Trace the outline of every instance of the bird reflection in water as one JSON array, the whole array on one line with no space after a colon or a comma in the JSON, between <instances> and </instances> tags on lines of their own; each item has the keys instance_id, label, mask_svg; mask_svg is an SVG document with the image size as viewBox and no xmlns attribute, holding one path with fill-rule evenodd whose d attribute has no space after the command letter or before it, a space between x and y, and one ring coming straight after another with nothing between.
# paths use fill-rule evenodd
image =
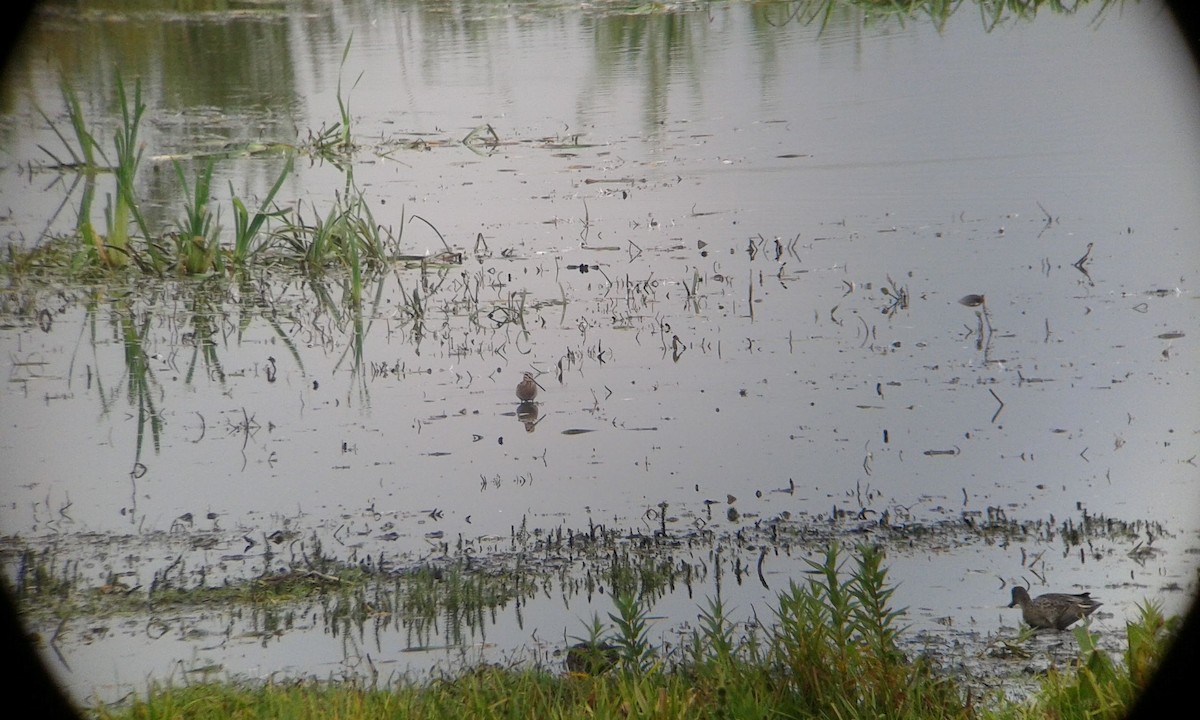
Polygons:
<instances>
[{"instance_id":1,"label":"bird reflection in water","mask_svg":"<svg viewBox=\"0 0 1200 720\"><path fill-rule=\"evenodd\" d=\"M520 403L517 409L517 418L524 425L526 432L533 433L539 420L539 409L538 404L534 402L541 387L532 373L526 371L516 389L516 394Z\"/></svg>"},{"instance_id":2,"label":"bird reflection in water","mask_svg":"<svg viewBox=\"0 0 1200 720\"><path fill-rule=\"evenodd\" d=\"M518 405L517 412L517 419L524 425L526 432L532 433L535 429L538 422L540 421L538 404L533 402L523 402Z\"/></svg>"}]
</instances>

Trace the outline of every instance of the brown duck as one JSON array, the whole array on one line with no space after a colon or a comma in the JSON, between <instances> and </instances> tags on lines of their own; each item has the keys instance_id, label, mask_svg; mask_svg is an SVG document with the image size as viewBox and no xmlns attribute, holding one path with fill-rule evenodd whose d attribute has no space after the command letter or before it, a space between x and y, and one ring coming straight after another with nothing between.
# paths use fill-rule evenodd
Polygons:
<instances>
[{"instance_id":1,"label":"brown duck","mask_svg":"<svg viewBox=\"0 0 1200 720\"><path fill-rule=\"evenodd\" d=\"M1020 605L1024 622L1036 629L1047 629L1064 630L1079 620L1087 617L1103 604L1097 600L1090 597L1090 593L1073 594L1051 593L1032 598L1024 587L1016 586L1012 588L1012 600L1008 607Z\"/></svg>"},{"instance_id":2,"label":"brown duck","mask_svg":"<svg viewBox=\"0 0 1200 720\"><path fill-rule=\"evenodd\" d=\"M606 672L615 666L619 662L620 654L617 648L606 642L579 642L569 648L566 657L566 664L568 671L579 674L596 675Z\"/></svg>"}]
</instances>

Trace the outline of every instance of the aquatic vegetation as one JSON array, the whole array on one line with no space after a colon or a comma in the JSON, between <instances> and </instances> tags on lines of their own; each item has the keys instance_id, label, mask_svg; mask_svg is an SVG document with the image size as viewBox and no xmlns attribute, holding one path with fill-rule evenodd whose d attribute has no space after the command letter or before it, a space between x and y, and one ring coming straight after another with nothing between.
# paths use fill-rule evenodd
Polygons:
<instances>
[{"instance_id":1,"label":"aquatic vegetation","mask_svg":"<svg viewBox=\"0 0 1200 720\"><path fill-rule=\"evenodd\" d=\"M356 146L353 141L349 91L343 97L342 84L342 72L350 52L353 39L352 32L344 46L339 67L336 95L340 119L329 126L323 126L315 133L310 130L303 149L315 156L331 161L336 165L349 158ZM361 73L351 87L351 92L362 77Z\"/></svg>"},{"instance_id":2,"label":"aquatic vegetation","mask_svg":"<svg viewBox=\"0 0 1200 720\"><path fill-rule=\"evenodd\" d=\"M32 273L80 277L130 267L145 274L193 276L247 269L251 261L260 260L269 268L281 260L298 259L300 264L287 263L290 267L321 273L332 260L349 269L354 279L353 298L360 298L364 271L377 272L391 257L360 193L348 188L345 197L337 198L325 221L306 226L300 211L277 207L274 201L294 166L291 149L276 179L252 216L230 181L229 188L234 224L232 241L226 247L210 197L216 156L203 157L193 184L178 157L170 158L183 198L183 213L171 231L153 232L144 217L135 188L145 149L138 136L147 111L139 79L130 98L120 75L116 79L117 100L120 110L120 125L113 137L115 193L108 196L103 235L95 229L91 214L97 174L106 171L96 162L106 154L89 129L77 96L64 79L61 90L75 137L74 144L42 113L70 156L71 162L63 162L46 149L58 172L77 172L83 183L74 238L51 238L30 249L11 245L3 269L9 276ZM340 153L350 150L348 97L343 99L339 83L338 102L343 118L335 147ZM55 253L57 246L77 244L82 253ZM280 220L283 229L268 232L267 223Z\"/></svg>"},{"instance_id":3,"label":"aquatic vegetation","mask_svg":"<svg viewBox=\"0 0 1200 720\"><path fill-rule=\"evenodd\" d=\"M195 183L194 190L190 188L182 166L178 160L172 159L178 180L186 196L184 217L178 222L178 232L172 234L178 274L193 276L214 273L220 274L231 268L244 272L255 257L272 246L273 237L263 232L265 223L272 218L285 218L288 212L282 209L270 210L276 196L293 167L293 158L289 155L274 184L262 200L253 218L242 199L238 197L231 182L229 186L234 222L232 245L227 248L222 247L220 229L210 208L211 183L215 161L210 156L204 163Z\"/></svg>"},{"instance_id":4,"label":"aquatic vegetation","mask_svg":"<svg viewBox=\"0 0 1200 720\"><path fill-rule=\"evenodd\" d=\"M234 239L229 261L236 267L246 269L259 254L271 247L271 239L263 230L267 221L273 218L285 218L288 210L283 209L269 210L285 181L292 172L294 158L289 155L274 184L261 201L252 218L244 202L237 196L231 181L229 188L234 218Z\"/></svg>"},{"instance_id":5,"label":"aquatic vegetation","mask_svg":"<svg viewBox=\"0 0 1200 720\"><path fill-rule=\"evenodd\" d=\"M924 17L938 27L943 27L954 13L967 4L960 1L934 0L894 0L888 3L875 0L800 0L795 2L765 5L761 11L771 25L780 25L790 22L805 24L816 24L823 30L836 18L850 11L862 13L866 24L894 21L902 23ZM1058 14L1073 14L1092 4L1086 1L1067 3L1057 0L974 0L985 29L989 32L1006 22L1013 20L1031 20L1040 12L1050 12ZM1124 0L1098 0L1097 14L1104 13L1110 6L1121 4Z\"/></svg>"},{"instance_id":6,"label":"aquatic vegetation","mask_svg":"<svg viewBox=\"0 0 1200 720\"><path fill-rule=\"evenodd\" d=\"M153 683L145 697L131 697L126 703L90 708L100 718L151 717L205 718L226 716L235 709L243 717L372 717L401 714L408 716L534 717L615 716L758 717L776 714L792 717L1033 718L1086 716L1118 717L1128 709L1170 640L1173 628L1152 606L1146 606L1140 619L1128 625L1129 637L1123 665L1113 662L1080 631L1082 653L1076 666L1051 673L1042 683L1042 691L1029 702L971 695L953 681L935 676L921 658L907 658L892 641L902 630L894 625L902 613L888 605L889 587L877 551L862 546L855 551L856 568L844 578L840 549L831 545L823 560L812 563L819 576L809 584L795 584L778 596L774 625L748 625L738 637L720 600L711 600L683 655L670 662L628 663L619 638L611 644L602 638L603 626L594 618L585 638L566 652L568 672L536 664L469 665L424 683L397 678L370 681L194 682L183 685ZM646 623L646 607L615 597L619 626L635 631Z\"/></svg>"},{"instance_id":7,"label":"aquatic vegetation","mask_svg":"<svg viewBox=\"0 0 1200 720\"><path fill-rule=\"evenodd\" d=\"M71 162L64 162L44 147L40 148L54 161L53 168L61 172L77 172L76 185L82 177L84 185L76 222L77 239L88 257L103 266L113 268L124 267L131 261L133 252L129 246L129 226L132 221L147 235L145 223L140 212L134 188L134 181L144 150L139 144L138 133L146 108L143 101L140 81L136 82L132 99L128 97L123 79L118 75L116 79L116 91L121 120L120 126L114 134L115 163L110 167L101 166L100 161L109 162L100 144L90 130L77 95L65 78L60 82L60 90L74 136L74 146L40 108L39 113L62 143L71 158ZM115 179L115 196L108 195L105 211L105 235L98 234L93 224L92 211L96 176L102 172L111 172ZM150 247L152 259L156 249Z\"/></svg>"},{"instance_id":8,"label":"aquatic vegetation","mask_svg":"<svg viewBox=\"0 0 1200 720\"><path fill-rule=\"evenodd\" d=\"M146 111L140 80L135 83L131 98L119 74L116 79L117 102L120 109L120 124L113 137L115 160L111 168L100 167L96 158L107 159L103 149L90 132L77 96L64 79L60 87L75 136L74 145L46 118L71 157L71 163L64 163L43 147L58 172L76 171L83 182L74 237L51 238L30 249L9 245L9 262L0 266L10 276L34 273L72 277L96 277L99 272L132 268L147 275L201 275L224 272L228 264L241 269L269 244L261 233L267 220L284 215L284 210L269 210L293 165L289 156L277 179L253 217L229 184L235 224L232 248L224 249L217 219L210 206L211 188L215 159L211 156L204 160L192 185L178 158L170 158L183 195L183 212L172 231L152 232L144 216L135 187L146 147L138 138ZM94 228L92 209L97 174L112 173L115 187L104 210L104 234ZM66 253L55 250L65 245ZM71 252L72 244L80 251Z\"/></svg>"},{"instance_id":9,"label":"aquatic vegetation","mask_svg":"<svg viewBox=\"0 0 1200 720\"><path fill-rule=\"evenodd\" d=\"M213 232L213 217L208 208L208 203L213 167L213 163L210 158L197 178L193 196L185 201L185 218L179 222L179 233L174 235L176 256L179 260L181 272L190 275L196 275L206 273L216 269L219 243ZM174 168L185 194L189 194L189 186L183 170L178 161L173 161Z\"/></svg>"},{"instance_id":10,"label":"aquatic vegetation","mask_svg":"<svg viewBox=\"0 0 1200 720\"><path fill-rule=\"evenodd\" d=\"M894 591L887 583L883 548L927 541L939 547L951 537L949 527L893 533L875 524L877 544L859 549L854 569L847 574L836 536L847 532L818 519L812 522L774 521L768 526L726 534L707 531L670 531L645 536L596 525L582 530L515 528L504 552L461 541L446 546L439 560L398 555L357 562L337 557L318 532L301 539L281 530L256 539L244 530L188 532L191 517L184 517L172 533L148 534L139 542L173 548L170 561L148 575L112 570L98 582L79 573L81 557L65 540L49 546L10 539L0 544L0 559L13 572L15 597L32 622L46 614L139 613L150 607L181 612L222 603L231 608L298 608L316 602L328 631L363 633L368 623L378 631L401 630L418 646L430 646L435 635L448 645L461 645L471 637L485 636L501 610L513 612L519 620L523 605L538 598L557 596L569 607L573 599L612 598L611 633L596 617L579 642L612 644L624 667L646 670L661 664L706 664L695 654L702 650L723 658L743 651L760 653L764 637L735 641L730 611L721 600L722 583L762 579L763 547L780 553L818 552L818 559L802 558L812 577L802 582L792 581L778 596L778 624L804 636L824 638L789 651L802 663L824 663L825 643L877 657L897 651L904 611L889 607ZM672 656L652 647L647 616L654 603L677 587L713 598L700 614L700 627L707 629L704 645L682 643ZM207 552L219 548L242 551L244 562L206 563ZM112 539L105 554L121 556L137 551L130 539ZM104 539L91 537L81 549L94 553ZM977 526L961 524L953 532L983 533Z\"/></svg>"},{"instance_id":11,"label":"aquatic vegetation","mask_svg":"<svg viewBox=\"0 0 1200 720\"><path fill-rule=\"evenodd\" d=\"M494 152L500 143L500 138L494 129L489 123L472 129L461 141L461 144L477 154L484 155Z\"/></svg>"}]
</instances>

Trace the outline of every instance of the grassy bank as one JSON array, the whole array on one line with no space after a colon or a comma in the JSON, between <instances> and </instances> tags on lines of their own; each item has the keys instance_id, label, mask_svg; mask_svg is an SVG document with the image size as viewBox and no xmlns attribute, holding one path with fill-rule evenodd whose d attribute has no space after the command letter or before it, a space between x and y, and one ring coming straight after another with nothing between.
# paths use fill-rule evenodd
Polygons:
<instances>
[{"instance_id":1,"label":"grassy bank","mask_svg":"<svg viewBox=\"0 0 1200 720\"><path fill-rule=\"evenodd\" d=\"M688 641L668 652L650 645L646 631L648 606L631 596L616 597L607 623L596 618L574 650L597 649L585 672L564 671L561 667L476 665L428 682L363 683L314 681L225 682L155 686L143 697L117 707L90 707L92 715L103 719L310 718L565 718L588 717L722 718L984 718L1000 720L1034 718L1121 718L1145 684L1172 636L1171 626L1153 606L1144 607L1138 621L1127 626L1127 649L1118 663L1097 647L1085 627L1074 631L1081 652L1075 664L1049 671L1042 679L1040 693L1030 700L1010 700L1000 690L988 697L975 696L952 680L939 676L923 658L906 655L899 647L904 611L893 608L881 551L862 546L849 561L834 544L820 561L811 561L807 577L778 593L770 617L750 625L734 623L719 600L708 600Z\"/></svg>"}]
</instances>

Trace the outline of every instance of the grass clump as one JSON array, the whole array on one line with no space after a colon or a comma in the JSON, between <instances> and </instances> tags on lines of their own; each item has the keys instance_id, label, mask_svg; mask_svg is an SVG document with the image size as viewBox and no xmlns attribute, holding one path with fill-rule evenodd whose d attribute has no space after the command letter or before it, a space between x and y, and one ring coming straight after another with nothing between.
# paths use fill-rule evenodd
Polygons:
<instances>
[{"instance_id":1,"label":"grass clump","mask_svg":"<svg viewBox=\"0 0 1200 720\"><path fill-rule=\"evenodd\" d=\"M171 160L181 195L182 212L172 228L155 231L144 219L136 192L136 180L145 149L138 140L146 109L139 80L130 98L119 76L116 85L121 114L113 140L115 162L110 165L103 148L89 129L76 95L64 81L62 91L75 140L53 128L71 158L64 163L47 150L57 172L76 172L83 183L74 231L27 251L10 245L8 262L0 267L8 275L40 273L102 279L127 268L145 275L190 277L244 273L256 263L284 267L316 278L331 270L347 275L351 299L360 301L366 279L388 268L396 253L388 246L399 241L374 221L364 196L349 183L325 215L316 214L307 222L300 208L278 208L274 201L294 167L293 147L273 185L253 213L229 184L233 221L232 239L223 232L211 198L215 158L197 159L194 181L179 159ZM337 160L352 152L349 99L343 96L339 79L338 102L342 120L307 147L310 152ZM98 174L112 173L116 192L109 195L101 231L93 225L93 202ZM271 220L279 223L274 229L267 226ZM50 250L65 246L65 252Z\"/></svg>"},{"instance_id":2,"label":"grass clump","mask_svg":"<svg viewBox=\"0 0 1200 720\"><path fill-rule=\"evenodd\" d=\"M137 181L146 148L140 136L147 109L139 80L129 94L120 75L116 79L116 100L120 110L108 154L89 125L75 91L63 80L60 87L71 129L62 132L45 113L41 114L65 148L65 159L42 147L53 163L47 169L74 177L68 196L82 184L74 228L27 249L10 243L6 260L0 260L0 277L36 276L107 281L126 274L160 277L244 276L256 267L281 268L321 280L329 271L346 278L347 296L355 306L361 302L366 283L400 261L415 260L425 269L425 257L399 255L399 237L376 223L362 193L354 186L352 169L348 164L356 149L351 132L350 90L344 90L340 73L336 95L340 120L314 135L300 148L282 144L271 145L287 157L272 187L253 212L228 184L233 221L232 236L222 229L212 195L215 156L191 156L193 168L172 157L182 211L170 227L152 227L145 218L137 193ZM346 188L323 214L314 202L309 220L299 207L281 208L274 201L292 172L297 152L332 163L347 174ZM112 176L101 222L96 201L99 178ZM461 254L447 249L433 260L453 265L461 264ZM352 44L346 41L341 64L346 64ZM414 307L424 313L423 300L414 293Z\"/></svg>"},{"instance_id":3,"label":"grass clump","mask_svg":"<svg viewBox=\"0 0 1200 720\"><path fill-rule=\"evenodd\" d=\"M222 245L221 229L210 202L214 161L210 157L199 169L194 183L190 183L180 162L172 160L182 194L183 214L172 229L153 232L142 212L135 185L146 148L139 138L147 109L140 80L135 82L131 95L120 75L116 77L116 98L120 111L117 128L112 137L112 160L90 129L75 91L63 80L61 90L73 134L73 142L43 113L71 159L65 162L43 147L59 173L76 173L74 188L82 181L82 188L74 231L26 251L10 245L8 262L0 270L10 275L39 272L89 278L101 277L128 268L148 276L196 276L247 268L250 261L272 241L264 226L268 219L284 215L286 211L270 208L294 164L290 155L271 189L253 216L229 184L235 225L233 241L228 247ZM112 175L113 191L107 194L102 227L96 227L93 210L97 181L100 175Z\"/></svg>"},{"instance_id":4,"label":"grass clump","mask_svg":"<svg viewBox=\"0 0 1200 720\"><path fill-rule=\"evenodd\" d=\"M786 689L802 714L820 714L833 707L836 715L865 716L919 717L936 710L939 716L958 702L956 689L935 679L924 663L909 663L895 644L901 629L895 625L904 612L888 605L894 589L887 586L881 551L866 546L858 553L856 572L844 578L836 544L828 550L823 562L808 561L814 577L806 584L793 583L780 596L776 612L777 628L771 642L774 662L790 680Z\"/></svg>"}]
</instances>

